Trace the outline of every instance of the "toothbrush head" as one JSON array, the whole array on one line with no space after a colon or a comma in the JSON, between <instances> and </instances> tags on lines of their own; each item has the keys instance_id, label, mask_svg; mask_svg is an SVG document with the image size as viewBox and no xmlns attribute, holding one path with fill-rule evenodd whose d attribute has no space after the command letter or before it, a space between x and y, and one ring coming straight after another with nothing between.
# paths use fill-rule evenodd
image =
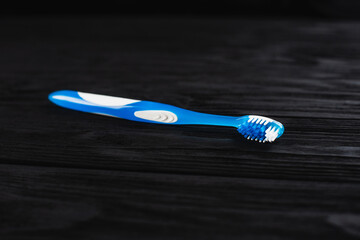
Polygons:
<instances>
[{"instance_id":1,"label":"toothbrush head","mask_svg":"<svg viewBox=\"0 0 360 240\"><path fill-rule=\"evenodd\" d=\"M284 130L283 125L279 122L269 118L260 116L250 115L239 118L241 119L241 124L238 125L238 132L242 134L246 139L253 140L261 142L273 142L283 134Z\"/></svg>"}]
</instances>

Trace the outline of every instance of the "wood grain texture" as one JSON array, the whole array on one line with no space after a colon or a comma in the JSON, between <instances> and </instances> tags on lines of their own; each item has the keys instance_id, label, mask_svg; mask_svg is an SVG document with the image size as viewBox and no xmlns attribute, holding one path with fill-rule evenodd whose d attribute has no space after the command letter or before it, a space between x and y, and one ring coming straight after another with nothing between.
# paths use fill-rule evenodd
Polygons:
<instances>
[{"instance_id":1,"label":"wood grain texture","mask_svg":"<svg viewBox=\"0 0 360 240\"><path fill-rule=\"evenodd\" d=\"M279 20L148 18L41 18L21 19L1 18L0 59L0 180L0 239L311 239L356 239L360 237L360 148L359 144L360 98L360 22L329 22L294 20ZM166 103L196 111L227 115L259 114L274 118L285 124L285 133L275 144L260 144L246 141L234 129L202 126L168 126L147 124L87 114L57 107L47 100L48 93L61 89L69 89Z\"/></svg>"}]
</instances>

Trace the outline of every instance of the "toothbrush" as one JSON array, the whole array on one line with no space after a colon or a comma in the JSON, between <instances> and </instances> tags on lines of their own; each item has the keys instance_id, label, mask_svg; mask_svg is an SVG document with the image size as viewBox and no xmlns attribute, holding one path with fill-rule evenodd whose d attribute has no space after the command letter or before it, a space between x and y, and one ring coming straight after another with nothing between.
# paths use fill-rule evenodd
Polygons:
<instances>
[{"instance_id":1,"label":"toothbrush","mask_svg":"<svg viewBox=\"0 0 360 240\"><path fill-rule=\"evenodd\" d=\"M165 104L155 102L138 100L87 93L67 90L55 91L49 95L49 100L62 107L80 111L109 116L142 122L162 124L183 125L193 124L196 125L210 125L234 127L247 139L262 142L272 142L283 134L284 130L283 125L279 122L269 118L255 115L247 115L239 117L215 115L196 112Z\"/></svg>"}]
</instances>

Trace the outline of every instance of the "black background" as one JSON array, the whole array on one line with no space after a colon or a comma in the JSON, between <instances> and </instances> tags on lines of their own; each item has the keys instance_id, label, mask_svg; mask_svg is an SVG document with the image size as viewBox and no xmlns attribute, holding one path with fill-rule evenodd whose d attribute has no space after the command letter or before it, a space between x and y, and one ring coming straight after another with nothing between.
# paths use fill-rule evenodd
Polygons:
<instances>
[{"instance_id":1,"label":"black background","mask_svg":"<svg viewBox=\"0 0 360 240\"><path fill-rule=\"evenodd\" d=\"M67 15L73 15L82 16L86 15L129 16L135 15L160 16L185 16L202 17L206 16L212 18L234 18L251 17L262 18L266 17L279 18L305 18L318 19L318 18L330 20L335 19L359 19L360 2L356 0L319 0L315 1L307 0L242 0L238 1L228 0L217 1L195 0L186 0L162 1L158 0L150 1L142 1L138 0L128 1L89 1L85 3L79 3L75 1L65 1L53 1L49 2L35 1L17 2L19 1L4 2L1 4L0 13L3 16L31 16L45 15L49 16L58 15L62 16Z\"/></svg>"},{"instance_id":2,"label":"black background","mask_svg":"<svg viewBox=\"0 0 360 240\"><path fill-rule=\"evenodd\" d=\"M217 3L198 1L146 2L126 2L78 5L68 2L4 4L0 10L0 110L0 239L268 239L358 239L360 235L359 130L360 26L357 13L360 5L355 1L224 1ZM285 134L273 144L262 144L246 141L234 129L202 126L169 126L140 123L77 112L57 107L46 100L49 92L67 89L162 102L197 111L225 115L259 114L277 119L285 125Z\"/></svg>"}]
</instances>

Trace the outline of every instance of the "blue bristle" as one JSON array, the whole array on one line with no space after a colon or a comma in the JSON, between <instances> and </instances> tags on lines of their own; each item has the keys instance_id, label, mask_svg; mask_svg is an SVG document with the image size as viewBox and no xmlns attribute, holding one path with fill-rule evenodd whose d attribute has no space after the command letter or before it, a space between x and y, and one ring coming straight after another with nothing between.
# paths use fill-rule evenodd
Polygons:
<instances>
[{"instance_id":1,"label":"blue bristle","mask_svg":"<svg viewBox=\"0 0 360 240\"><path fill-rule=\"evenodd\" d=\"M261 139L265 138L265 126L258 124L254 123L250 123L246 122L247 123L243 124L239 130L241 130L240 133L247 137L250 136L250 138L256 138Z\"/></svg>"}]
</instances>

